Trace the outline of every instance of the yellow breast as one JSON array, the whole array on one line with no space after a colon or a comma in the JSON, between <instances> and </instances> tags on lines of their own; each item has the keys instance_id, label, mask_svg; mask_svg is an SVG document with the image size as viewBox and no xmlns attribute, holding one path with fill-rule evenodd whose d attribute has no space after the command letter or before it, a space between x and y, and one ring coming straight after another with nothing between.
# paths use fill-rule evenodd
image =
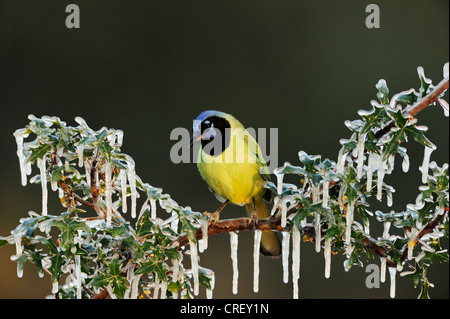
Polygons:
<instances>
[{"instance_id":1,"label":"yellow breast","mask_svg":"<svg viewBox=\"0 0 450 319\"><path fill-rule=\"evenodd\" d=\"M252 202L252 198L257 198L262 196L265 190L262 185L264 180L260 174L259 169L260 165L256 159L252 157L252 152L248 152L247 145L244 145L242 150L237 150L235 143L230 142L226 150L220 156L213 157L201 151L199 153L198 168L202 177L217 194L237 205L243 205Z\"/></svg>"}]
</instances>

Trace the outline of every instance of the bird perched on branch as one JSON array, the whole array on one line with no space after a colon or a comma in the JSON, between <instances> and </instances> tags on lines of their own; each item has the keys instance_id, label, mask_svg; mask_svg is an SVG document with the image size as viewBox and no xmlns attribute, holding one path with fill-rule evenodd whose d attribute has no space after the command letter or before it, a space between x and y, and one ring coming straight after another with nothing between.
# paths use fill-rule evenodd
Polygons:
<instances>
[{"instance_id":1,"label":"bird perched on branch","mask_svg":"<svg viewBox=\"0 0 450 319\"><path fill-rule=\"evenodd\" d=\"M252 219L265 218L269 216L264 200L271 201L271 192L263 186L266 181L270 181L270 173L263 157L259 146L255 140L239 121L231 115L222 112L209 110L200 114L194 122L193 135L191 142L191 148L195 143L200 143L200 149L197 162L199 172L217 198L223 203L215 213L211 214L211 222L216 222L222 209L230 202L237 205L245 206ZM270 231L265 231L262 233L260 250L263 255L275 257L281 254L281 244L275 233Z\"/></svg>"}]
</instances>

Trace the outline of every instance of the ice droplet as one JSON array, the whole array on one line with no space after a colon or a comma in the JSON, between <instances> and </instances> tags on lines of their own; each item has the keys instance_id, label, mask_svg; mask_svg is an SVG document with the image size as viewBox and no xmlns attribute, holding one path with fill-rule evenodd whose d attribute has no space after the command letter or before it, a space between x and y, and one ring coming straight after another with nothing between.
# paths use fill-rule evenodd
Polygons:
<instances>
[{"instance_id":1,"label":"ice droplet","mask_svg":"<svg viewBox=\"0 0 450 319\"><path fill-rule=\"evenodd\" d=\"M283 278L283 282L286 283L288 282L289 274L289 268L288 270L289 262L289 247L290 233L288 232L283 231L282 234L282 258Z\"/></svg>"},{"instance_id":2,"label":"ice droplet","mask_svg":"<svg viewBox=\"0 0 450 319\"><path fill-rule=\"evenodd\" d=\"M253 282L253 290L255 293L259 291L259 265L260 247L262 232L261 230L255 230L254 235L254 243L253 258L254 262L253 277L254 281Z\"/></svg>"},{"instance_id":3,"label":"ice droplet","mask_svg":"<svg viewBox=\"0 0 450 319\"><path fill-rule=\"evenodd\" d=\"M230 232L230 240L231 254L233 273L232 286L232 290L233 294L237 294L238 292L238 278L239 274L238 267L238 259L237 255L238 245L238 234L234 232Z\"/></svg>"}]
</instances>

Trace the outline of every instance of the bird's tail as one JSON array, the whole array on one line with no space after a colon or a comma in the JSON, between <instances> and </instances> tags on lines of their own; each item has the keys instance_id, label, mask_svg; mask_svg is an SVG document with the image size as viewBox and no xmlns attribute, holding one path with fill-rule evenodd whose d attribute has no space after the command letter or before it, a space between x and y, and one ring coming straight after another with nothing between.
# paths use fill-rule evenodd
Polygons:
<instances>
[{"instance_id":1,"label":"bird's tail","mask_svg":"<svg viewBox=\"0 0 450 319\"><path fill-rule=\"evenodd\" d=\"M281 253L281 244L275 232L269 231L263 231L261 241L260 251L262 255L272 257L278 257ZM270 216L268 212L265 204L262 198L255 200L255 204L258 218L266 218ZM253 203L245 205L249 214L253 211L254 207L253 208Z\"/></svg>"}]
</instances>

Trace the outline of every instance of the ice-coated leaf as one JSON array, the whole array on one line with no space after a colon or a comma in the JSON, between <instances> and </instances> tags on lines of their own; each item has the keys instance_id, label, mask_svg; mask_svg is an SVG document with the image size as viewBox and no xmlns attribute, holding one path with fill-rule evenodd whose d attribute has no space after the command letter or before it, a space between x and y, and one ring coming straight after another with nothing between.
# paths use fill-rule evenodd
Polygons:
<instances>
[{"instance_id":1,"label":"ice-coated leaf","mask_svg":"<svg viewBox=\"0 0 450 319\"><path fill-rule=\"evenodd\" d=\"M33 162L37 159L41 159L49 152L52 147L50 144L44 144L32 150L31 154L30 155L27 159L27 162Z\"/></svg>"},{"instance_id":2,"label":"ice-coated leaf","mask_svg":"<svg viewBox=\"0 0 450 319\"><path fill-rule=\"evenodd\" d=\"M387 105L389 102L389 97L388 99L389 91L386 81L384 79L380 79L376 85L376 87L378 91L377 96L381 103L385 105Z\"/></svg>"}]
</instances>

